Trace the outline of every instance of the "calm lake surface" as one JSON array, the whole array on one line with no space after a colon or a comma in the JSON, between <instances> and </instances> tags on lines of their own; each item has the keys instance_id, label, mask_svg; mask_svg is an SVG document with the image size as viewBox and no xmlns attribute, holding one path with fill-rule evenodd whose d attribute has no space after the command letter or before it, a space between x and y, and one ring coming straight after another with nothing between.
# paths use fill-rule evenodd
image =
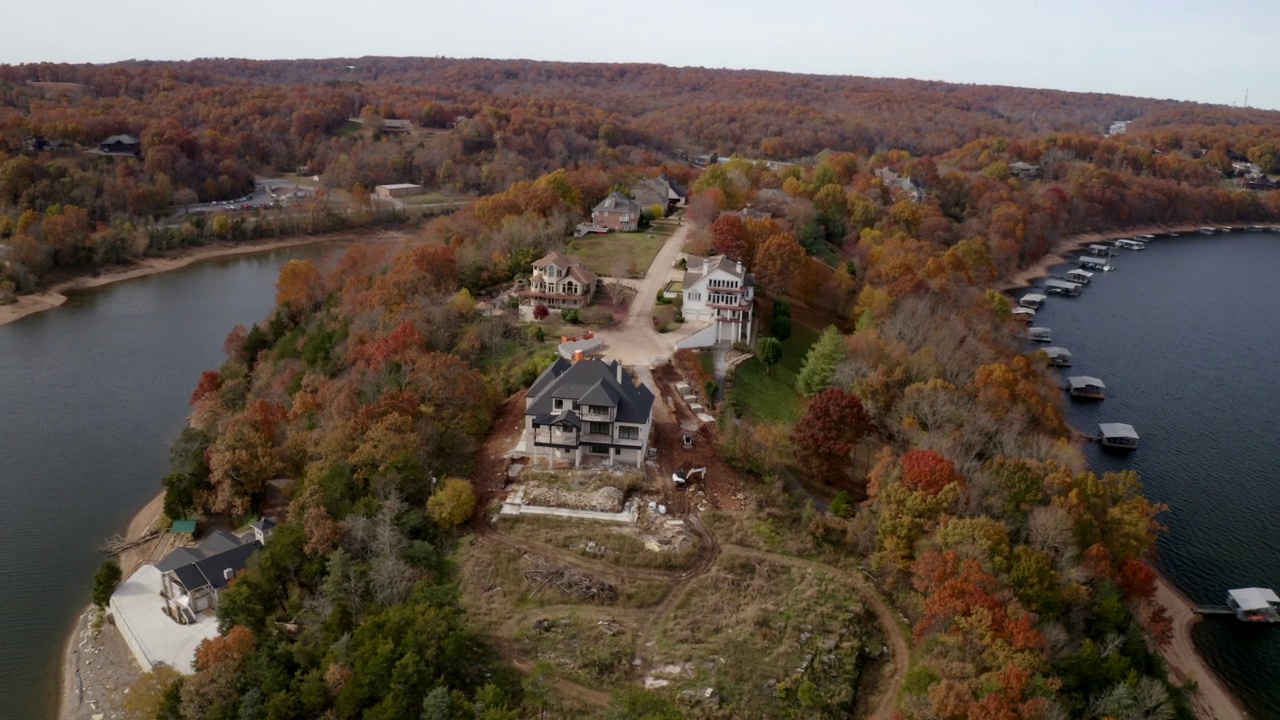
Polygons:
<instances>
[{"instance_id":1,"label":"calm lake surface","mask_svg":"<svg viewBox=\"0 0 1280 720\"><path fill-rule=\"evenodd\" d=\"M1132 423L1141 437L1141 448L1129 457L1102 454L1095 443L1088 448L1089 459L1097 471L1130 468L1141 472L1148 496L1172 506L1161 519L1170 529L1160 542L1158 565L1194 603L1224 604L1227 589L1254 586L1280 588L1280 524L1280 392L1280 323L1276 317L1280 272L1280 234L1235 232L1228 235L1161 237L1139 252L1122 250L1112 261L1117 270L1098 274L1078 298L1050 297L1035 323L1053 329L1053 343L1071 350L1075 367L1060 371L1063 376L1089 374L1105 381L1108 399L1099 403L1072 402L1068 414L1073 426L1096 435L1098 422ZM1212 666L1244 700L1252 717L1280 717L1280 625L1262 627L1210 616L1196 626L1193 638Z\"/></svg>"},{"instance_id":2,"label":"calm lake surface","mask_svg":"<svg viewBox=\"0 0 1280 720\"><path fill-rule=\"evenodd\" d=\"M89 602L92 575L102 558L96 549L111 534L122 533L133 514L157 493L168 466L167 449L182 429L189 411L188 400L201 371L221 365L223 341L233 326L263 320L273 307L275 279L282 264L292 258L318 258L333 247L317 245L207 261L183 269L74 294L65 305L0 327L0 548L0 709L3 718L53 718L56 711L62 644L78 612Z\"/></svg>"}]
</instances>

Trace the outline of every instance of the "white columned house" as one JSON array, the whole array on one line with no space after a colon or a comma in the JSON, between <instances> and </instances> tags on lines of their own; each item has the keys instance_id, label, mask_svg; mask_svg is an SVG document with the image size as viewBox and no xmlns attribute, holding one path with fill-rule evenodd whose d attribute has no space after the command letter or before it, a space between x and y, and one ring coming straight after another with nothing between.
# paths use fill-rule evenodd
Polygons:
<instances>
[{"instance_id":1,"label":"white columned house","mask_svg":"<svg viewBox=\"0 0 1280 720\"><path fill-rule=\"evenodd\" d=\"M689 257L683 284L683 303L682 312L686 320L709 322L715 326L715 342L742 342L750 344L753 338L754 279L743 267L741 263L721 255L704 258Z\"/></svg>"}]
</instances>

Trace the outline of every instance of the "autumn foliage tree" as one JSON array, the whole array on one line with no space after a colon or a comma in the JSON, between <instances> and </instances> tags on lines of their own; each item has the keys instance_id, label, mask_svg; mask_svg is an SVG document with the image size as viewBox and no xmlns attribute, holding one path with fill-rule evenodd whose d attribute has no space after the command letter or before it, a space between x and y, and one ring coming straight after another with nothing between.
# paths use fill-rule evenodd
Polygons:
<instances>
[{"instance_id":1,"label":"autumn foliage tree","mask_svg":"<svg viewBox=\"0 0 1280 720\"><path fill-rule=\"evenodd\" d=\"M858 396L838 388L827 388L811 399L801 420L793 429L791 439L800 466L808 476L831 485L845 485L854 481L852 453L857 444L875 429Z\"/></svg>"}]
</instances>

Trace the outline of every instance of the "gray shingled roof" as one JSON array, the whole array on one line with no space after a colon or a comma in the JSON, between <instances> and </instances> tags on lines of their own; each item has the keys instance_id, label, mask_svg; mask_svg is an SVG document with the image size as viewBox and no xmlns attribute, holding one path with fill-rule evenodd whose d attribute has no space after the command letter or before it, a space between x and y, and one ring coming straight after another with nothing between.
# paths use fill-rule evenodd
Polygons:
<instances>
[{"instance_id":1,"label":"gray shingled roof","mask_svg":"<svg viewBox=\"0 0 1280 720\"><path fill-rule=\"evenodd\" d=\"M102 144L112 144L118 142L129 144L138 144L140 141L135 137L125 134L113 135L102 141Z\"/></svg>"},{"instance_id":2,"label":"gray shingled roof","mask_svg":"<svg viewBox=\"0 0 1280 720\"><path fill-rule=\"evenodd\" d=\"M612 211L640 213L642 209L638 203L619 192L613 192L597 205L593 208L593 212L598 211Z\"/></svg>"},{"instance_id":3,"label":"gray shingled roof","mask_svg":"<svg viewBox=\"0 0 1280 720\"><path fill-rule=\"evenodd\" d=\"M641 424L649 419L654 399L652 392L644 385L636 386L627 372L623 369L621 383L617 377L618 363L595 359L588 359L573 363L560 358L535 381L528 394L536 398L526 410L526 415L542 416L555 413L553 398L569 399L581 404L610 406L617 408L615 418L617 422Z\"/></svg>"},{"instance_id":4,"label":"gray shingled roof","mask_svg":"<svg viewBox=\"0 0 1280 720\"><path fill-rule=\"evenodd\" d=\"M172 571L188 592L207 585L215 589L219 589L229 584L223 572L229 568L236 575L246 567L250 555L262 547L255 541L251 541L217 554L177 568Z\"/></svg>"}]
</instances>

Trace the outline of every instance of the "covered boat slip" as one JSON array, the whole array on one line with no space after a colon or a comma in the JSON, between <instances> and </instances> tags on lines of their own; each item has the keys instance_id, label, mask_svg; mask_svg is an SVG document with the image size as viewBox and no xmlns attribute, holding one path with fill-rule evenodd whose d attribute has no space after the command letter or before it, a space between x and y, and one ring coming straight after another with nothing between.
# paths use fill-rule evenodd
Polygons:
<instances>
[{"instance_id":1,"label":"covered boat slip","mask_svg":"<svg viewBox=\"0 0 1280 720\"><path fill-rule=\"evenodd\" d=\"M1067 296L1078 296L1082 291L1082 286L1078 283L1055 279L1048 279L1044 281L1044 288L1046 293Z\"/></svg>"},{"instance_id":2,"label":"covered boat slip","mask_svg":"<svg viewBox=\"0 0 1280 720\"><path fill-rule=\"evenodd\" d=\"M1041 350L1049 357L1049 366L1060 367L1070 367L1072 363L1072 357L1070 352L1065 348L1053 346Z\"/></svg>"},{"instance_id":3,"label":"covered boat slip","mask_svg":"<svg viewBox=\"0 0 1280 720\"><path fill-rule=\"evenodd\" d=\"M1011 312L1011 316L1015 319L1021 320L1028 323L1033 322L1037 311L1029 307L1016 307Z\"/></svg>"},{"instance_id":4,"label":"covered boat slip","mask_svg":"<svg viewBox=\"0 0 1280 720\"><path fill-rule=\"evenodd\" d=\"M1238 618L1247 621L1280 622L1280 614L1277 610L1277 605L1280 605L1280 598L1271 588L1249 588L1235 589L1228 591L1228 606L1235 611Z\"/></svg>"},{"instance_id":5,"label":"covered boat slip","mask_svg":"<svg viewBox=\"0 0 1280 720\"><path fill-rule=\"evenodd\" d=\"M1047 299L1046 295L1038 293L1029 293L1019 298L1019 305L1024 308L1039 309Z\"/></svg>"},{"instance_id":6,"label":"covered boat slip","mask_svg":"<svg viewBox=\"0 0 1280 720\"><path fill-rule=\"evenodd\" d=\"M1052 340L1050 327L1029 327L1027 334L1028 339L1035 342L1051 342Z\"/></svg>"},{"instance_id":7,"label":"covered boat slip","mask_svg":"<svg viewBox=\"0 0 1280 720\"><path fill-rule=\"evenodd\" d=\"M1106 259L1102 257L1097 257L1085 255L1077 258L1077 264L1083 268L1097 269L1105 272L1113 269Z\"/></svg>"},{"instance_id":8,"label":"covered boat slip","mask_svg":"<svg viewBox=\"0 0 1280 720\"><path fill-rule=\"evenodd\" d=\"M1106 448L1128 451L1137 449L1139 442L1139 437L1132 425L1120 423L1100 423L1099 427L1101 444Z\"/></svg>"},{"instance_id":9,"label":"covered boat slip","mask_svg":"<svg viewBox=\"0 0 1280 720\"><path fill-rule=\"evenodd\" d=\"M1099 378L1088 376L1072 376L1068 378L1070 395L1074 398L1100 400L1105 398L1105 384Z\"/></svg>"},{"instance_id":10,"label":"covered boat slip","mask_svg":"<svg viewBox=\"0 0 1280 720\"><path fill-rule=\"evenodd\" d=\"M1088 285L1095 273L1081 269L1073 269L1066 273L1066 280L1081 285Z\"/></svg>"},{"instance_id":11,"label":"covered boat slip","mask_svg":"<svg viewBox=\"0 0 1280 720\"><path fill-rule=\"evenodd\" d=\"M1115 240L1115 246L1119 248L1123 248L1131 250L1143 250L1147 247L1143 241L1134 239L1122 239Z\"/></svg>"},{"instance_id":12,"label":"covered boat slip","mask_svg":"<svg viewBox=\"0 0 1280 720\"><path fill-rule=\"evenodd\" d=\"M1103 257L1111 255L1113 251L1113 247L1103 244L1089 244L1086 249L1091 255ZM1117 240L1117 244L1121 241Z\"/></svg>"}]
</instances>

